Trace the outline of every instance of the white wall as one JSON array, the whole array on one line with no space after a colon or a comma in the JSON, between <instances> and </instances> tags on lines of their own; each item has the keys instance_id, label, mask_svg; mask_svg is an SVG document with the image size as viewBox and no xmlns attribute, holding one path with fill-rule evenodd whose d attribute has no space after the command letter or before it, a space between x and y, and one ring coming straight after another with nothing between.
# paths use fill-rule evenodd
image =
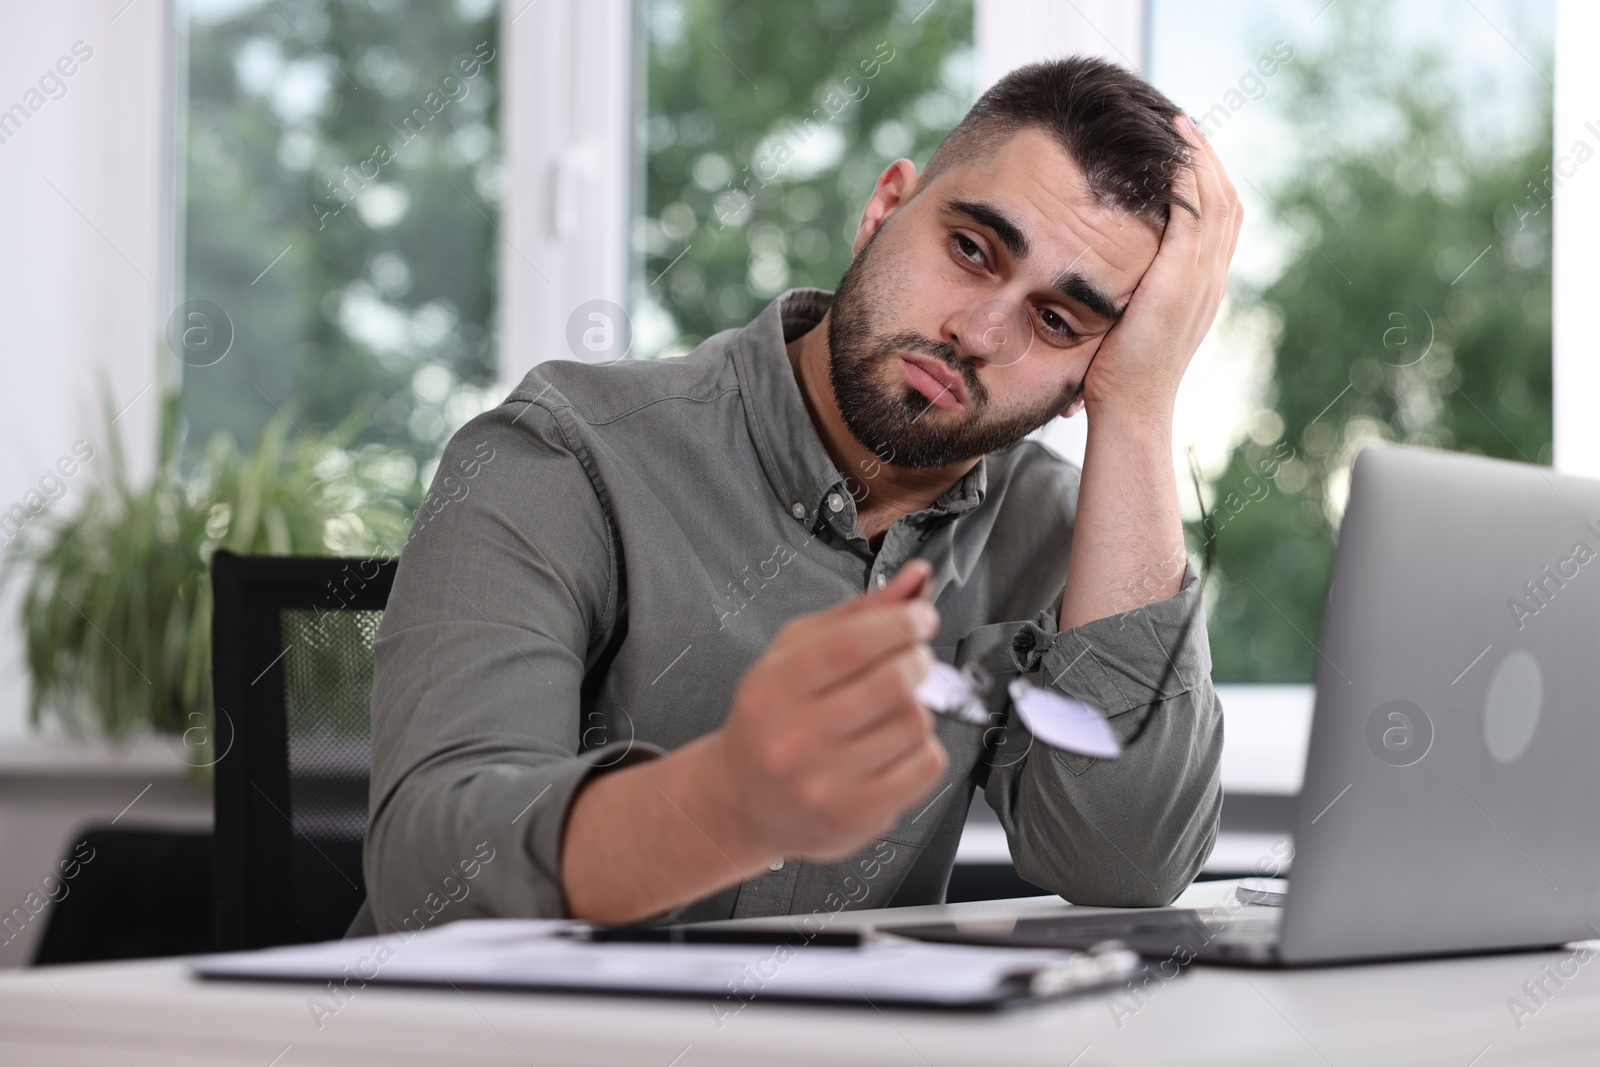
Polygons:
<instances>
[{"instance_id":1,"label":"white wall","mask_svg":"<svg viewBox=\"0 0 1600 1067\"><path fill-rule=\"evenodd\" d=\"M97 388L103 374L110 400L118 410L146 390L118 421L137 472L150 470L156 423L156 346L163 305L170 301L170 241L164 206L167 139L165 118L170 9L163 0L85 0L75 3L10 4L0 46L0 110L37 103L0 146L0 306L0 514L23 502L45 472L81 438L92 441L100 456L67 482L66 493L32 519L33 524L72 508L86 479L105 466ZM22 670L13 589L0 603L0 738L25 730L26 678ZM27 95L75 44L91 53L64 82L59 99Z\"/></svg>"},{"instance_id":2,"label":"white wall","mask_svg":"<svg viewBox=\"0 0 1600 1067\"><path fill-rule=\"evenodd\" d=\"M976 0L974 34L976 61L976 91L980 93L1009 71L1027 63L1074 54L1098 55L1135 70L1144 69L1145 3L1141 0L1007 0Z\"/></svg>"},{"instance_id":3,"label":"white wall","mask_svg":"<svg viewBox=\"0 0 1600 1067\"><path fill-rule=\"evenodd\" d=\"M73 3L12 4L0 40L0 122L16 103L26 110L0 132L0 333L0 519L13 505L43 502L38 480L80 440L91 441L97 456L65 482L65 493L30 516L30 526L70 513L82 501L82 486L107 468L99 390L102 382L118 419L134 476L147 477L152 467L157 419L157 337L172 302L172 249L166 79L171 45L169 4L161 0L84 0ZM159 741L134 752L64 751L19 740L26 727L27 679L23 670L14 585L0 600L0 858L0 910L22 906L86 821L110 822L137 797L128 821L204 826L209 823L209 796L203 787L184 779L181 762ZM49 915L45 910L15 939L0 946L0 969L26 964ZM77 60L74 74L46 87L60 98L26 95L63 55Z\"/></svg>"}]
</instances>

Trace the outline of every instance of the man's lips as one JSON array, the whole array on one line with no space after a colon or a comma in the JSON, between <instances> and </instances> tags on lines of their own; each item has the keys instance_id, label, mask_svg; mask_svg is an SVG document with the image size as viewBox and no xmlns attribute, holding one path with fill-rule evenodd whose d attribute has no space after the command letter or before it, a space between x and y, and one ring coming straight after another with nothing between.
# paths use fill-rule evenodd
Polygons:
<instances>
[{"instance_id":1,"label":"man's lips","mask_svg":"<svg viewBox=\"0 0 1600 1067\"><path fill-rule=\"evenodd\" d=\"M932 404L947 409L960 409L966 404L966 388L961 376L941 361L924 356L906 353L899 354L905 376L910 385L929 399Z\"/></svg>"}]
</instances>

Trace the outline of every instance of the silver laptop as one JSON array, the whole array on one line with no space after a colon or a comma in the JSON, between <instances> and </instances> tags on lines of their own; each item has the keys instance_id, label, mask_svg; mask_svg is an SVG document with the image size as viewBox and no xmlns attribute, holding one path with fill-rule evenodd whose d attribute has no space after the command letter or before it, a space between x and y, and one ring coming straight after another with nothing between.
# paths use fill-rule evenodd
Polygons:
<instances>
[{"instance_id":1,"label":"silver laptop","mask_svg":"<svg viewBox=\"0 0 1600 1067\"><path fill-rule=\"evenodd\" d=\"M884 929L939 940L1077 947L1117 937L1144 955L1264 965L1293 965L1532 948L1600 937L1600 776L1594 768L1600 751L1600 482L1482 457L1392 446L1365 449L1356 460L1328 592L1319 646L1314 717L1304 785L1296 804L1292 879L1282 907L1108 910L1003 924L929 924Z\"/></svg>"}]
</instances>

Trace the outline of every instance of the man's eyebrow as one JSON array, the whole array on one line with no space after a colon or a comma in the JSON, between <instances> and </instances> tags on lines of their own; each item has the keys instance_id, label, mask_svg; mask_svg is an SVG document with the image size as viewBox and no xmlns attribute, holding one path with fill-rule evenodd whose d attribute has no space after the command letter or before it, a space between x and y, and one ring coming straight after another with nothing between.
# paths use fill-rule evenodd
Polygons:
<instances>
[{"instance_id":1,"label":"man's eyebrow","mask_svg":"<svg viewBox=\"0 0 1600 1067\"><path fill-rule=\"evenodd\" d=\"M957 199L945 202L947 209L993 231L1012 256L1019 261L1027 258L1030 250L1028 241L1018 226L1001 210L987 203Z\"/></svg>"},{"instance_id":2,"label":"man's eyebrow","mask_svg":"<svg viewBox=\"0 0 1600 1067\"><path fill-rule=\"evenodd\" d=\"M999 208L984 202L956 199L945 202L946 209L993 231L1015 260L1025 260L1030 252L1029 243L1019 227ZM1070 267L1052 281L1052 289L1063 297L1080 303L1098 318L1113 323L1120 320L1124 309L1116 307L1112 299L1099 289L1086 276Z\"/></svg>"},{"instance_id":3,"label":"man's eyebrow","mask_svg":"<svg viewBox=\"0 0 1600 1067\"><path fill-rule=\"evenodd\" d=\"M1125 309L1116 307L1113 301L1082 274L1069 267L1052 282L1051 289L1064 297L1080 303L1099 319L1114 323L1120 319Z\"/></svg>"}]
</instances>

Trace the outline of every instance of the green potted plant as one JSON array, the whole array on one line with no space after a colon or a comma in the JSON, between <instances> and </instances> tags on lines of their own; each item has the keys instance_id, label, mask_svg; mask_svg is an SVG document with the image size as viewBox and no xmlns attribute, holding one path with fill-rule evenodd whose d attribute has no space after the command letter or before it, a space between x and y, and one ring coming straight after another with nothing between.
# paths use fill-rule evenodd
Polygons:
<instances>
[{"instance_id":1,"label":"green potted plant","mask_svg":"<svg viewBox=\"0 0 1600 1067\"><path fill-rule=\"evenodd\" d=\"M187 462L181 447L176 396L164 401L156 471L147 485L132 484L116 428L107 423L107 456L86 479L69 514L32 523L6 548L5 577L22 579L22 626L32 686L30 712L34 726L53 719L72 735L126 739L149 731L176 733L210 721L210 561L218 547L244 554L394 554L403 542L409 514L401 503L414 490L415 464L401 452L379 446L351 447L349 429L308 437L284 415L271 422L248 451L221 434Z\"/></svg>"}]
</instances>

